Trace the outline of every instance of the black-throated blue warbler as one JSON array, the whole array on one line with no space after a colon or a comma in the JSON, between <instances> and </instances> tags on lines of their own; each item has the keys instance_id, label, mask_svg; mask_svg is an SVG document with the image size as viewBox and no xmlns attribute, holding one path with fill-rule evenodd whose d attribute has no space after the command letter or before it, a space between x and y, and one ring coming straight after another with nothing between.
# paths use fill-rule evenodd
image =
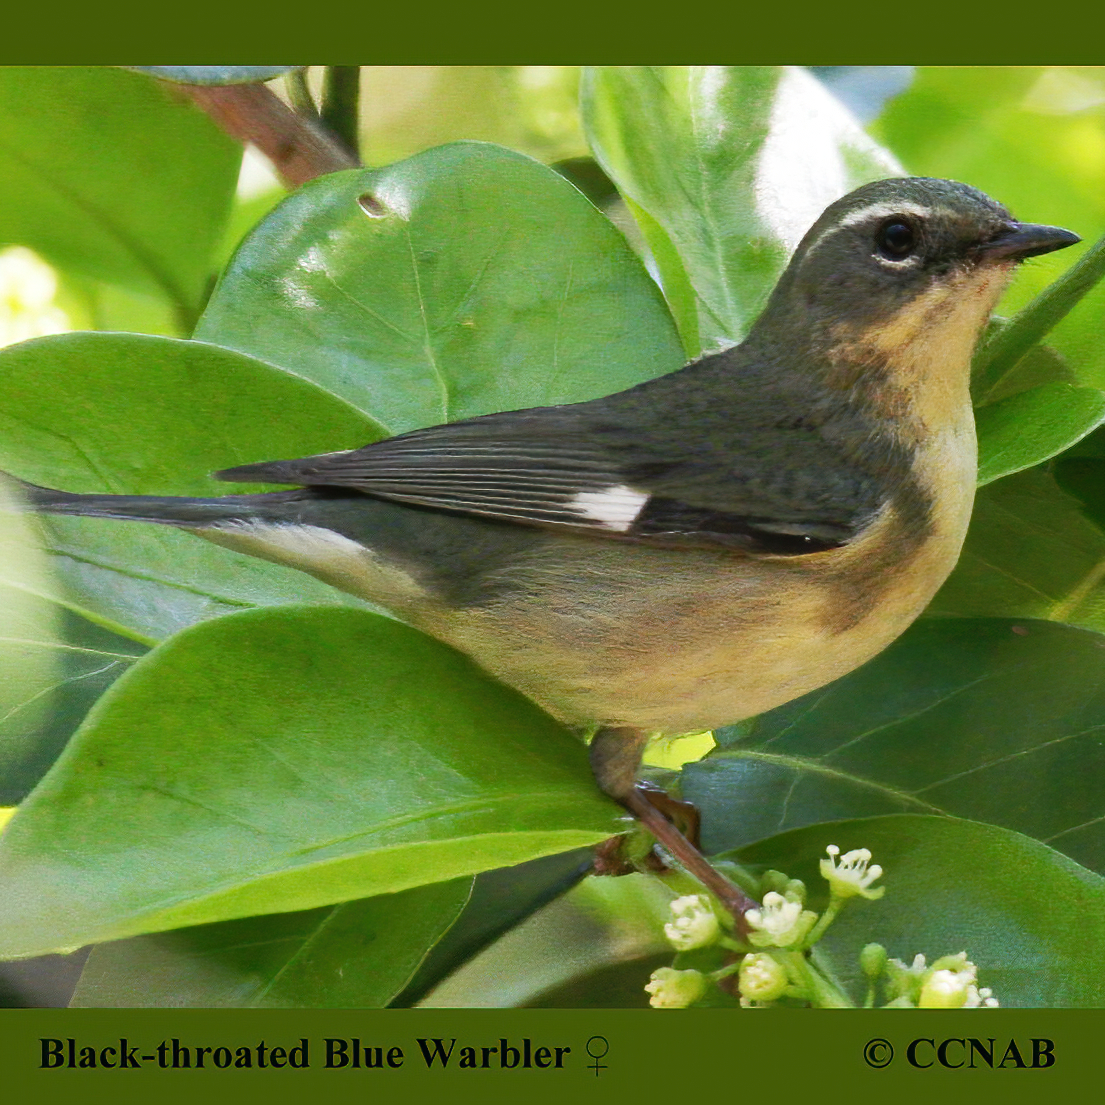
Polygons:
<instances>
[{"instance_id":1,"label":"black-throated blue warbler","mask_svg":"<svg viewBox=\"0 0 1105 1105\"><path fill-rule=\"evenodd\" d=\"M976 447L968 384L972 349L1017 262L1079 241L1068 230L1016 222L1000 204L962 183L911 177L870 183L831 205L805 236L745 342L630 390L585 403L494 414L412 432L353 451L248 465L218 473L227 480L296 485L296 490L208 499L72 494L24 485L28 501L39 511L148 521L189 529L216 543L298 568L391 610L414 626L455 646L572 726L598 727L591 756L600 786L630 804L641 751L648 735L709 729L760 713L843 675L879 652L915 619L954 566L966 531L975 487Z\"/></svg>"}]
</instances>

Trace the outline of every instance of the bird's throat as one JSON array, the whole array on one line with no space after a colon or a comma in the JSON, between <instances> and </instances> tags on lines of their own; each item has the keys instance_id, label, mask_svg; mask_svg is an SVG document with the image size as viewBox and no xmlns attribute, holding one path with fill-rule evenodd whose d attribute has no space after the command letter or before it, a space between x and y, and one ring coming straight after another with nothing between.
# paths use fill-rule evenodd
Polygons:
<instances>
[{"instance_id":1,"label":"bird's throat","mask_svg":"<svg viewBox=\"0 0 1105 1105\"><path fill-rule=\"evenodd\" d=\"M846 322L834 326L828 359L827 385L832 389L846 390L884 424L893 425L908 448L930 439L936 429L959 426L970 414L970 367L974 349L990 314L1007 285L1012 268L1009 264L983 266L939 280L886 320L860 328Z\"/></svg>"}]
</instances>

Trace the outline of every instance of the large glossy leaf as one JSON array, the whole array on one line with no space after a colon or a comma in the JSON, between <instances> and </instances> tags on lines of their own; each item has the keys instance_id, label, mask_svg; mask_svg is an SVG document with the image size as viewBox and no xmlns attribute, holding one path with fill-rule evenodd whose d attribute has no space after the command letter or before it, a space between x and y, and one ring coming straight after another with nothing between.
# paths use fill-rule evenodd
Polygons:
<instances>
[{"instance_id":1,"label":"large glossy leaf","mask_svg":"<svg viewBox=\"0 0 1105 1105\"><path fill-rule=\"evenodd\" d=\"M34 483L81 492L216 495L255 489L209 480L209 472L238 463L359 446L381 435L379 429L359 412L298 376L244 356L203 343L134 335L70 334L35 340L0 351L0 467ZM203 618L268 603L356 601L301 573L227 551L169 527L80 518L43 519L56 582L43 593L118 631L148 643Z\"/></svg>"},{"instance_id":2,"label":"large glossy leaf","mask_svg":"<svg viewBox=\"0 0 1105 1105\"><path fill-rule=\"evenodd\" d=\"M402 989L427 953L456 920L470 895L472 878L463 878L313 910L240 919L116 941L94 948L70 1004L75 1007L152 1007L383 1008Z\"/></svg>"},{"instance_id":3,"label":"large glossy leaf","mask_svg":"<svg viewBox=\"0 0 1105 1105\"><path fill-rule=\"evenodd\" d=\"M1049 464L1048 470L1060 488L1077 501L1084 516L1098 528L1105 531L1105 430L1099 429Z\"/></svg>"},{"instance_id":4,"label":"large glossy leaf","mask_svg":"<svg viewBox=\"0 0 1105 1105\"><path fill-rule=\"evenodd\" d=\"M577 190L555 172L521 155L488 144L462 143L438 148L383 169L343 172L312 182L282 203L247 239L226 271L196 331L197 336L290 368L361 408L393 433L498 410L579 401L607 394L679 367L682 357L675 330L658 291L620 234Z\"/></svg>"},{"instance_id":5,"label":"large glossy leaf","mask_svg":"<svg viewBox=\"0 0 1105 1105\"><path fill-rule=\"evenodd\" d=\"M963 951L979 966L979 985L991 987L1004 1007L1100 1007L1105 1004L1105 977L1099 968L1105 951L1105 880L1037 841L1002 828L955 819L925 816L899 816L847 821L789 832L743 849L736 857L745 863L762 864L804 880L813 892L812 908L824 908L826 894L817 866L827 844L836 844L843 850L867 847L884 870L885 896L876 902L855 901L830 928L816 953L859 1003L867 990L856 957L867 942L878 942L907 964L920 952L929 960ZM977 1033L984 1038L992 1032L981 1022Z\"/></svg>"},{"instance_id":6,"label":"large glossy leaf","mask_svg":"<svg viewBox=\"0 0 1105 1105\"><path fill-rule=\"evenodd\" d=\"M1105 91L1105 80L1099 67L941 67L919 68L911 88L891 101L872 129L899 155L910 172L967 181L1005 203L1019 219L1068 227L1090 242L1105 232L1105 161L1096 153L1105 143L1105 116L1093 108ZM1105 346L1100 339L1105 290L1100 285L1047 337L1086 384L1105 388ZM1011 315L1081 255L1085 247L1076 247L1026 263L1001 312Z\"/></svg>"},{"instance_id":7,"label":"large glossy leaf","mask_svg":"<svg viewBox=\"0 0 1105 1105\"><path fill-rule=\"evenodd\" d=\"M298 608L253 611L193 626L150 654L114 685L0 838L0 956L15 957L149 932L257 914L301 910L450 879L597 842L618 831L618 809L595 789L582 743L521 696L491 680L460 654L396 622L358 610Z\"/></svg>"},{"instance_id":8,"label":"large glossy leaf","mask_svg":"<svg viewBox=\"0 0 1105 1105\"><path fill-rule=\"evenodd\" d=\"M848 111L809 72L796 68L741 66L588 67L581 84L584 121L596 158L638 214L689 354L741 339L801 237L829 203L865 182L901 173L896 160L868 137Z\"/></svg>"},{"instance_id":9,"label":"large glossy leaf","mask_svg":"<svg viewBox=\"0 0 1105 1105\"><path fill-rule=\"evenodd\" d=\"M788 829L823 821L888 813L947 813L998 824L1041 839L1093 869L1105 871L1105 797L1100 782L1105 762L1105 636L1045 622L971 619L928 619L917 624L877 658L845 678L735 728L717 731L718 749L684 770L683 793L703 812L704 847L717 852Z\"/></svg>"},{"instance_id":10,"label":"large glossy leaf","mask_svg":"<svg viewBox=\"0 0 1105 1105\"><path fill-rule=\"evenodd\" d=\"M1005 616L1042 618L1105 631L1105 532L1087 516L1077 499L1063 490L1046 468L1033 468L982 488L976 498L971 524L958 565L930 605L930 612L974 616ZM1098 478L1105 473L1095 465Z\"/></svg>"},{"instance_id":11,"label":"large glossy leaf","mask_svg":"<svg viewBox=\"0 0 1105 1105\"><path fill-rule=\"evenodd\" d=\"M184 319L199 312L211 273L211 257L230 209L241 152L200 110L141 75L110 67L8 67L0 68L0 240L31 246L58 267L168 299Z\"/></svg>"},{"instance_id":12,"label":"large glossy leaf","mask_svg":"<svg viewBox=\"0 0 1105 1105\"><path fill-rule=\"evenodd\" d=\"M1105 417L1105 393L1095 388L1072 386L1058 381L1012 395L976 410L976 424L979 446L978 484L983 485L1010 474L1036 465L1064 451L1098 426Z\"/></svg>"}]
</instances>

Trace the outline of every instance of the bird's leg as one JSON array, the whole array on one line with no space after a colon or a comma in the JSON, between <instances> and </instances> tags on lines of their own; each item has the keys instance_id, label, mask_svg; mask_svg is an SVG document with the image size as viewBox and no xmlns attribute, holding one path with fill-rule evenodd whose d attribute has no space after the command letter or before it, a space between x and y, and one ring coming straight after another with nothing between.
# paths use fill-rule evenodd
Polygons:
<instances>
[{"instance_id":1,"label":"bird's leg","mask_svg":"<svg viewBox=\"0 0 1105 1105\"><path fill-rule=\"evenodd\" d=\"M603 792L624 804L624 797L636 787L641 760L649 739L648 733L640 729L626 727L622 728L600 728L595 734L589 746L590 765L596 780Z\"/></svg>"},{"instance_id":2,"label":"bird's leg","mask_svg":"<svg viewBox=\"0 0 1105 1105\"><path fill-rule=\"evenodd\" d=\"M643 788L637 782L637 774L643 752L649 738L647 732L634 728L602 728L595 734L590 746L590 759L593 772L601 789L627 808L681 865L722 902L740 925L744 912L759 905L711 866L702 854L660 811L650 798L650 792L655 788Z\"/></svg>"}]
</instances>

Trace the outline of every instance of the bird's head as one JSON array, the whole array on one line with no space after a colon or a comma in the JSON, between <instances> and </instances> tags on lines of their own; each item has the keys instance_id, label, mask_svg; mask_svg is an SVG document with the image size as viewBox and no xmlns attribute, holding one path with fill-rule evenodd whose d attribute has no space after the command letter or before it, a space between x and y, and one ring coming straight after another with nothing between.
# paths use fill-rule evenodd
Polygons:
<instances>
[{"instance_id":1,"label":"bird's head","mask_svg":"<svg viewBox=\"0 0 1105 1105\"><path fill-rule=\"evenodd\" d=\"M974 187L953 181L923 178L884 179L861 187L829 206L799 244L779 289L811 313L859 324L885 321L938 288L953 288L992 277L1002 283L1016 262L1079 242L1078 236L1061 228L1017 222L1004 207Z\"/></svg>"},{"instance_id":2,"label":"bird's head","mask_svg":"<svg viewBox=\"0 0 1105 1105\"><path fill-rule=\"evenodd\" d=\"M805 335L808 344L803 353L837 368L838 385L851 386L858 374L882 367L901 385L922 371L932 381L962 376L977 338L1018 262L1077 243L1080 237L1062 228L1017 222L1003 206L975 188L955 181L924 178L897 178L866 184L828 207L800 243L756 327L777 341L780 333Z\"/></svg>"}]
</instances>

